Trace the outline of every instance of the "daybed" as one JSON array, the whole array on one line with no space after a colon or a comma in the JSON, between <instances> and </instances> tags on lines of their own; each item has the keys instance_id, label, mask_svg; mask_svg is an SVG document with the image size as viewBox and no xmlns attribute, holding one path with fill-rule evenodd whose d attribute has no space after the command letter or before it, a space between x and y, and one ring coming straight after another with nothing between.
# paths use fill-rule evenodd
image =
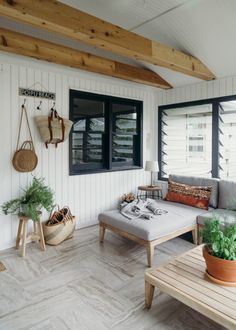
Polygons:
<instances>
[{"instance_id":1,"label":"daybed","mask_svg":"<svg viewBox=\"0 0 236 330\"><path fill-rule=\"evenodd\" d=\"M208 211L190 206L178 203L161 200L157 201L160 208L169 212L149 221L140 218L130 220L121 215L118 209L104 212L98 215L100 231L100 242L103 242L104 238L105 230L108 229L120 235L145 246L147 253L148 266L151 267L155 246L161 243L185 233L191 231L193 235L193 241L196 245L198 241L198 234L199 226L203 225L205 220L216 215L228 222L236 221L236 182L207 178L191 177L174 175L170 175L169 180L195 186L211 186L212 188Z\"/></svg>"}]
</instances>

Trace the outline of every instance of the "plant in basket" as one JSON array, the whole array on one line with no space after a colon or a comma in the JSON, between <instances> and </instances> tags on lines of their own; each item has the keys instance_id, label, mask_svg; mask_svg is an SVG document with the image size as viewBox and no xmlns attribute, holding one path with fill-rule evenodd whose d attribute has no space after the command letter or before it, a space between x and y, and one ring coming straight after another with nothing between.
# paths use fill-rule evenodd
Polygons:
<instances>
[{"instance_id":1,"label":"plant in basket","mask_svg":"<svg viewBox=\"0 0 236 330\"><path fill-rule=\"evenodd\" d=\"M201 233L203 240L205 244L203 248L203 256L205 259L207 267L207 275L209 275L212 280L216 279L219 283L227 285L236 285L236 222L229 224L220 222L218 218L213 218L215 219L205 221L203 229Z\"/></svg>"},{"instance_id":2,"label":"plant in basket","mask_svg":"<svg viewBox=\"0 0 236 330\"><path fill-rule=\"evenodd\" d=\"M45 179L41 178L33 177L32 182L27 189L23 189L23 194L21 197L13 199L3 204L2 207L4 214L15 214L19 216L25 216L35 221L39 221L39 218L41 210L44 209L49 212L50 212L53 207L54 194L50 187L44 184Z\"/></svg>"},{"instance_id":3,"label":"plant in basket","mask_svg":"<svg viewBox=\"0 0 236 330\"><path fill-rule=\"evenodd\" d=\"M121 201L124 202L130 203L131 202L135 200L136 198L136 196L131 192L127 194L125 194L121 197Z\"/></svg>"}]
</instances>

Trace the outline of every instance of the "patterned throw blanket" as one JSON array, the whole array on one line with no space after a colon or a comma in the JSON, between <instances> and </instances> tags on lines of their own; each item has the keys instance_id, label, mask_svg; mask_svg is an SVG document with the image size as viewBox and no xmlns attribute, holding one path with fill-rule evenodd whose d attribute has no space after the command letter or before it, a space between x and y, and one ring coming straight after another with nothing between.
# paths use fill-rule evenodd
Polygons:
<instances>
[{"instance_id":1,"label":"patterned throw blanket","mask_svg":"<svg viewBox=\"0 0 236 330\"><path fill-rule=\"evenodd\" d=\"M155 200L146 198L146 200L136 199L132 202L131 203L123 202L120 205L120 213L127 218L131 220L133 219L142 218L149 220L157 216L168 213L168 211L159 208L158 204Z\"/></svg>"}]
</instances>

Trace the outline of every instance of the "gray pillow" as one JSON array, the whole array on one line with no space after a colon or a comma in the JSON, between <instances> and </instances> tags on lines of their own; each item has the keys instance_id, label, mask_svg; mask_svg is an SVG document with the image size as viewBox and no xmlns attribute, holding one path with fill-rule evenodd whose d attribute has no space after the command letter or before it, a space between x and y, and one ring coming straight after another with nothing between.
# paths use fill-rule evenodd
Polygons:
<instances>
[{"instance_id":1,"label":"gray pillow","mask_svg":"<svg viewBox=\"0 0 236 330\"><path fill-rule=\"evenodd\" d=\"M236 210L236 182L232 181L225 180L221 180L219 183L219 208L224 209Z\"/></svg>"}]
</instances>

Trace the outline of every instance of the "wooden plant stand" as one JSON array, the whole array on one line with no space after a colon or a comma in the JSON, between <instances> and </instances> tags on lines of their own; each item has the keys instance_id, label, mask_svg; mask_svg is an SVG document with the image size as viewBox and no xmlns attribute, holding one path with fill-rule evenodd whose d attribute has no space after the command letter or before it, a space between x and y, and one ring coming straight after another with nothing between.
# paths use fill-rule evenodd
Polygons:
<instances>
[{"instance_id":1,"label":"wooden plant stand","mask_svg":"<svg viewBox=\"0 0 236 330\"><path fill-rule=\"evenodd\" d=\"M32 219L29 218L24 216L19 216L19 222L17 235L16 242L16 249L19 249L21 241L20 256L24 257L25 256L26 244L32 242L40 242L41 248L44 252L45 250L45 244L43 232L42 227L42 225L40 221L33 221L33 232L27 234L28 228L28 221Z\"/></svg>"}]
</instances>

